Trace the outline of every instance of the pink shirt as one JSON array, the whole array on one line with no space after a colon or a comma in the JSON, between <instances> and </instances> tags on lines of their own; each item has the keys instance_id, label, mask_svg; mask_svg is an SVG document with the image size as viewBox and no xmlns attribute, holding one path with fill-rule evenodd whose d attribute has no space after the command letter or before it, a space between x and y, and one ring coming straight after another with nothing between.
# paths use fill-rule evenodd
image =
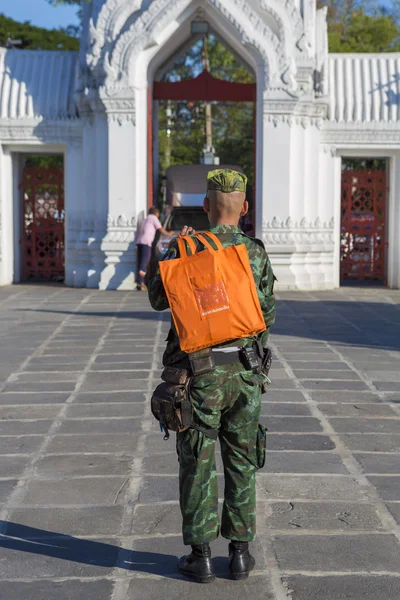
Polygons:
<instances>
[{"instance_id":1,"label":"pink shirt","mask_svg":"<svg viewBox=\"0 0 400 600\"><path fill-rule=\"evenodd\" d=\"M137 237L136 243L152 247L152 245L155 237L156 231L160 229L162 226L158 218L154 215L148 215L141 225L140 230Z\"/></svg>"}]
</instances>

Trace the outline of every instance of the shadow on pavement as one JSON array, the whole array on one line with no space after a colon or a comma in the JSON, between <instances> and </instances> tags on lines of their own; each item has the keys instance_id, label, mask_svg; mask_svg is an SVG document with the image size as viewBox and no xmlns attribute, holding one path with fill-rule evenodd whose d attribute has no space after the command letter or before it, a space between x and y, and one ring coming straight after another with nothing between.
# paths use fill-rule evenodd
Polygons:
<instances>
[{"instance_id":1,"label":"shadow on pavement","mask_svg":"<svg viewBox=\"0 0 400 600\"><path fill-rule=\"evenodd\" d=\"M177 556L151 552L131 550L103 542L78 538L71 536L35 528L11 522L0 521L0 548L25 552L92 566L108 568L117 568L161 576L174 579L183 577L177 570ZM224 578L228 578L228 560L223 557L218 557L213 560L215 571Z\"/></svg>"},{"instance_id":2,"label":"shadow on pavement","mask_svg":"<svg viewBox=\"0 0 400 600\"><path fill-rule=\"evenodd\" d=\"M177 556L148 552L140 552L123 548L107 543L83 539L26 526L15 523L0 521L0 529L6 533L0 534L0 547L18 551L31 553L64 560L95 566L112 568L117 567L126 570L173 577L176 572Z\"/></svg>"},{"instance_id":3,"label":"shadow on pavement","mask_svg":"<svg viewBox=\"0 0 400 600\"><path fill-rule=\"evenodd\" d=\"M277 323L273 326L272 333L276 335L296 337L316 341L324 341L335 344L341 344L366 348L394 351L400 351L400 305L379 302L319 301L286 300L282 299L278 303Z\"/></svg>"},{"instance_id":4,"label":"shadow on pavement","mask_svg":"<svg viewBox=\"0 0 400 600\"><path fill-rule=\"evenodd\" d=\"M334 301L308 301L279 299L277 309L277 321L271 330L274 335L297 337L308 340L324 341L332 343L361 347L395 351L400 351L400 305L376 302ZM146 321L170 321L170 312L154 312L149 306L149 311L129 311L116 313L103 311L82 311L75 313L71 311L37 309L16 309L25 311L71 315L93 317L114 317L118 319L140 319Z\"/></svg>"}]
</instances>

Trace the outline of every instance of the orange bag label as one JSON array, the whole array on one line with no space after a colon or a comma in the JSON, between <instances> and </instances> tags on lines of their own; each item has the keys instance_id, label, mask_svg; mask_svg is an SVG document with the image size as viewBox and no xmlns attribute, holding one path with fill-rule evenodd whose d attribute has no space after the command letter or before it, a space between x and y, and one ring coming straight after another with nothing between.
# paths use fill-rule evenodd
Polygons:
<instances>
[{"instance_id":1,"label":"orange bag label","mask_svg":"<svg viewBox=\"0 0 400 600\"><path fill-rule=\"evenodd\" d=\"M204 317L230 309L229 301L225 285L223 281L218 281L220 282L208 284L200 288L195 286L194 291L199 308L201 316Z\"/></svg>"}]
</instances>

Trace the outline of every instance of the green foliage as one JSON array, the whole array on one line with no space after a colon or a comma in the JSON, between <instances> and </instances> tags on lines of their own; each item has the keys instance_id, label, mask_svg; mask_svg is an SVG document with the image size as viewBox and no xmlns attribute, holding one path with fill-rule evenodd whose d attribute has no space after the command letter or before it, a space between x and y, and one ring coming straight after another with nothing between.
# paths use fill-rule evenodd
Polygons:
<instances>
[{"instance_id":1,"label":"green foliage","mask_svg":"<svg viewBox=\"0 0 400 600\"><path fill-rule=\"evenodd\" d=\"M160 102L159 113L159 152L161 173L165 173L167 166L181 164L198 164L203 153L205 142L205 102L197 102L181 101L179 102ZM253 104L249 103L225 102L227 103L212 103L213 144L222 164L231 164L241 166L252 181L254 176L254 149ZM214 35L208 35L206 45L210 71L213 76L225 80L240 83L254 83L254 77ZM200 39L177 61L164 77L164 81L178 81L198 76L204 70L205 58L203 39ZM171 117L166 113L171 110Z\"/></svg>"},{"instance_id":2,"label":"green foliage","mask_svg":"<svg viewBox=\"0 0 400 600\"><path fill-rule=\"evenodd\" d=\"M63 168L64 160L63 155L53 154L28 154L25 158L25 166L35 168Z\"/></svg>"},{"instance_id":3,"label":"green foliage","mask_svg":"<svg viewBox=\"0 0 400 600\"><path fill-rule=\"evenodd\" d=\"M75 51L79 49L79 40L67 34L67 31L63 29L55 30L49 30L31 25L28 21L20 23L4 16L0 13L0 45L6 46L8 38L15 40L22 40L22 45L17 48L28 49L61 50L73 50Z\"/></svg>"},{"instance_id":4,"label":"green foliage","mask_svg":"<svg viewBox=\"0 0 400 600\"><path fill-rule=\"evenodd\" d=\"M400 35L398 21L400 1L396 0L389 9L381 5L379 0L325 0L318 2L319 6L328 6L328 20L329 50L336 53L347 52L355 53L360 52L388 52L400 50Z\"/></svg>"},{"instance_id":5,"label":"green foliage","mask_svg":"<svg viewBox=\"0 0 400 600\"><path fill-rule=\"evenodd\" d=\"M337 22L331 23L329 31L329 47L331 52L383 52L398 51L400 48L399 31L397 26L392 17L381 15L367 15L361 10L357 10L351 14L348 20L344 22Z\"/></svg>"}]
</instances>

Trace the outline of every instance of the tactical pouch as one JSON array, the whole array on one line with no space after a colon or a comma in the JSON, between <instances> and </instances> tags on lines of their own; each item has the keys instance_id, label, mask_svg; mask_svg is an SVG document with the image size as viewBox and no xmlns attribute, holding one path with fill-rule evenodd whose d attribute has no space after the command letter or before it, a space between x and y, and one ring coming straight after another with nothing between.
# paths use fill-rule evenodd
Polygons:
<instances>
[{"instance_id":1,"label":"tactical pouch","mask_svg":"<svg viewBox=\"0 0 400 600\"><path fill-rule=\"evenodd\" d=\"M181 369L169 366L164 368L160 378L164 381L172 384L185 386L187 384L189 377L189 372L185 369Z\"/></svg>"},{"instance_id":2,"label":"tactical pouch","mask_svg":"<svg viewBox=\"0 0 400 600\"><path fill-rule=\"evenodd\" d=\"M215 370L215 363L213 355L211 350L212 349L208 348L195 352L189 354L189 358L193 375L201 375Z\"/></svg>"},{"instance_id":3,"label":"tactical pouch","mask_svg":"<svg viewBox=\"0 0 400 600\"><path fill-rule=\"evenodd\" d=\"M261 424L259 424L258 428L256 445L257 463L260 470L265 466L266 458L266 435L267 429Z\"/></svg>"},{"instance_id":4,"label":"tactical pouch","mask_svg":"<svg viewBox=\"0 0 400 600\"><path fill-rule=\"evenodd\" d=\"M173 431L178 432L186 430L192 423L192 407L189 398L188 389L190 380L188 370L167 366L160 377L165 381L157 387L153 394L151 401L151 409L154 416L160 423L160 427L165 433L165 439L169 439L169 431Z\"/></svg>"}]
</instances>

